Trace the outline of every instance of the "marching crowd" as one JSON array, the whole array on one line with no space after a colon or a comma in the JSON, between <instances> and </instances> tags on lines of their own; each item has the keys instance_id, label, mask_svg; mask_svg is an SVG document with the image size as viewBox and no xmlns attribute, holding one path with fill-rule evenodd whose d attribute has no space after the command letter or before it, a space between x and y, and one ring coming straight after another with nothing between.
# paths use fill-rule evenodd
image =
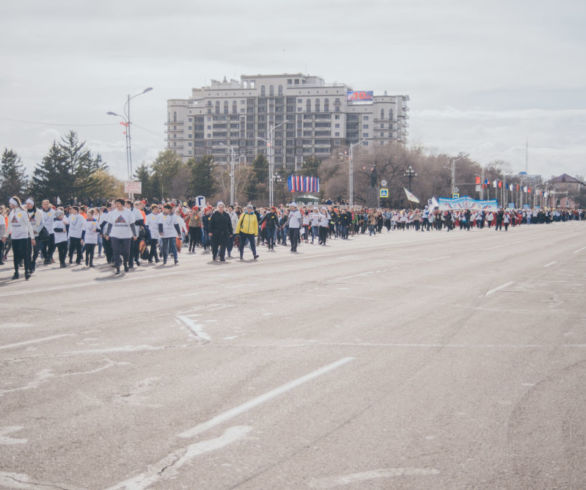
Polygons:
<instances>
[{"instance_id":1,"label":"marching crowd","mask_svg":"<svg viewBox=\"0 0 586 490\"><path fill-rule=\"evenodd\" d=\"M236 249L242 261L245 249L249 245L254 260L258 259L257 246L263 245L272 253L277 243L288 247L295 254L300 243L323 245L331 238L348 239L351 235L365 234L374 235L383 231L412 229L416 231L492 228L498 231L523 224L536 224L586 219L585 210L530 209L468 210L443 210L428 204L424 209L406 210L372 209L333 205L299 206L295 203L257 209L251 203L242 208L237 205L227 206L222 202L201 209L178 201L150 204L145 201L118 199L106 206L93 208L82 205L56 206L44 199L39 208L30 197L23 205L18 196L10 198L8 208L0 204L0 264L5 263L11 251L14 265L13 280L20 277L19 269L24 267L24 276L27 281L35 271L38 262L47 265L53 264L56 251L61 269L74 264L93 268L95 258L104 256L117 275L131 270L142 262L167 264L171 256L176 266L183 243L188 247L188 253L193 254L199 249L212 254L213 261L225 262Z\"/></svg>"}]
</instances>

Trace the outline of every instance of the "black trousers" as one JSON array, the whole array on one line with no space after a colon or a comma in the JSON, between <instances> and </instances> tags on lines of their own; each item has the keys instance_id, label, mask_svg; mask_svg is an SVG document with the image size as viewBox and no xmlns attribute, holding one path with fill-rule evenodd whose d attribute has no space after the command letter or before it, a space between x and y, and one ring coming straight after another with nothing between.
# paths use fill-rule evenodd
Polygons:
<instances>
[{"instance_id":1,"label":"black trousers","mask_svg":"<svg viewBox=\"0 0 586 490\"><path fill-rule=\"evenodd\" d=\"M201 243L202 233L201 228L195 227L189 227L189 250L190 252L194 252L197 245Z\"/></svg>"},{"instance_id":2,"label":"black trousers","mask_svg":"<svg viewBox=\"0 0 586 490\"><path fill-rule=\"evenodd\" d=\"M150 264L154 259L158 264L159 260L157 249L158 245L158 239L151 239L150 241L149 239L150 248L148 260Z\"/></svg>"},{"instance_id":3,"label":"black trousers","mask_svg":"<svg viewBox=\"0 0 586 490\"><path fill-rule=\"evenodd\" d=\"M251 234L240 233L239 250L240 254L240 258L243 258L244 247L245 247L247 240L250 244L250 246L253 254L256 258L257 253L256 252L256 240L255 235Z\"/></svg>"},{"instance_id":4,"label":"black trousers","mask_svg":"<svg viewBox=\"0 0 586 490\"><path fill-rule=\"evenodd\" d=\"M20 261L24 261L25 272L31 272L31 242L30 238L25 238L23 239L12 239L13 260L15 273L18 273L19 265Z\"/></svg>"},{"instance_id":5,"label":"black trousers","mask_svg":"<svg viewBox=\"0 0 586 490\"><path fill-rule=\"evenodd\" d=\"M213 235L211 240L213 259L215 261L219 254L220 260L225 260L225 255L228 239L228 237L222 236L217 236Z\"/></svg>"},{"instance_id":6,"label":"black trousers","mask_svg":"<svg viewBox=\"0 0 586 490\"><path fill-rule=\"evenodd\" d=\"M50 234L48 239L42 240L40 243L40 248L41 254L46 264L51 263L55 249L54 234Z\"/></svg>"},{"instance_id":7,"label":"black trousers","mask_svg":"<svg viewBox=\"0 0 586 490\"><path fill-rule=\"evenodd\" d=\"M291 244L291 251L296 252L300 237L299 228L289 228L289 237Z\"/></svg>"},{"instance_id":8,"label":"black trousers","mask_svg":"<svg viewBox=\"0 0 586 490\"><path fill-rule=\"evenodd\" d=\"M59 257L59 261L62 266L66 265L67 249L67 241L64 241L57 244L56 247L58 250Z\"/></svg>"},{"instance_id":9,"label":"black trousers","mask_svg":"<svg viewBox=\"0 0 586 490\"><path fill-rule=\"evenodd\" d=\"M93 265L94 253L96 245L97 244L87 244L86 242L85 247L85 260L86 266L91 265Z\"/></svg>"},{"instance_id":10,"label":"black trousers","mask_svg":"<svg viewBox=\"0 0 586 490\"><path fill-rule=\"evenodd\" d=\"M323 245L327 244L326 243L328 232L328 228L326 227L319 227L319 243Z\"/></svg>"},{"instance_id":11,"label":"black trousers","mask_svg":"<svg viewBox=\"0 0 586 490\"><path fill-rule=\"evenodd\" d=\"M112 261L113 256L112 245L110 240L103 240L103 244L104 252L106 257L107 263L111 263Z\"/></svg>"},{"instance_id":12,"label":"black trousers","mask_svg":"<svg viewBox=\"0 0 586 490\"><path fill-rule=\"evenodd\" d=\"M112 242L113 260L116 267L119 268L122 262L120 257L122 256L125 265L129 265L128 264L130 258L131 242L131 238L125 239L111 237L110 240Z\"/></svg>"},{"instance_id":13,"label":"black trousers","mask_svg":"<svg viewBox=\"0 0 586 490\"><path fill-rule=\"evenodd\" d=\"M77 254L76 259L76 264L80 264L82 260L82 253L81 238L69 237L69 261L71 264L74 252Z\"/></svg>"}]
</instances>

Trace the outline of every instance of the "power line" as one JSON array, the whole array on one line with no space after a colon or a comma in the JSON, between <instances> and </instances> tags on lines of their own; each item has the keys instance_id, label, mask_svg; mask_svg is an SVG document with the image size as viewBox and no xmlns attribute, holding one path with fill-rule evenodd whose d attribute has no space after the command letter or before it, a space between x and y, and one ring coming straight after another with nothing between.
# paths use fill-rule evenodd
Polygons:
<instances>
[{"instance_id":1,"label":"power line","mask_svg":"<svg viewBox=\"0 0 586 490\"><path fill-rule=\"evenodd\" d=\"M38 121L24 120L9 118L0 118L0 120L5 121L27 124L39 125L56 126L86 127L104 126L111 126L113 123L63 123L43 121Z\"/></svg>"}]
</instances>

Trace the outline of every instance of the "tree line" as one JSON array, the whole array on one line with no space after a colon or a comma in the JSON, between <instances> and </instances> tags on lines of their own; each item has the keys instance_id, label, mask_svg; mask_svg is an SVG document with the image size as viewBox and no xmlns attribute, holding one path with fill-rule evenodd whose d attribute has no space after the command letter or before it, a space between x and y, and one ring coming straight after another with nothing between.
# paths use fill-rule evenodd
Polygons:
<instances>
[{"instance_id":1,"label":"tree line","mask_svg":"<svg viewBox=\"0 0 586 490\"><path fill-rule=\"evenodd\" d=\"M424 203L431 197L449 197L452 189L451 172L452 160L455 165L455 185L459 194L478 198L477 177L482 176L491 182L498 179L506 184L523 185L522 177L513 174L508 162L495 161L483 167L467 155L430 154L420 147L410 148L400 144L391 143L377 147L372 152L360 147L354 151L354 203L369 206L407 207L408 203L403 188L408 186L407 168L411 167L416 175L412 177L411 191ZM99 154L93 154L75 132L70 131L58 141L53 142L47 153L35 167L30 178L27 174L20 158L12 149L3 150L0 166L0 202L6 202L11 195L31 196L38 200L47 198L54 202L70 203L79 202L98 204L123 194L123 183L112 175ZM202 195L212 202L219 200L230 201L230 166L216 163L211 155L184 161L172 150L168 149L160 152L154 162L141 164L136 170L133 179L142 182L142 193L138 197L159 201L171 198L185 200ZM320 201L346 202L348 198L349 153L347 147L338 147L329 158L323 160L310 156L295 170L291 168L277 168L275 172L275 202L284 203L296 198L287 191L287 179L291 174L320 177ZM235 200L240 203L253 202L262 205L268 203L268 160L261 152L250 165L240 164L235 167ZM498 189L488 186L483 189L484 198L496 198ZM389 199L379 200L379 191L384 180L389 191ZM584 191L580 195L572 196L577 202L585 202Z\"/></svg>"}]
</instances>

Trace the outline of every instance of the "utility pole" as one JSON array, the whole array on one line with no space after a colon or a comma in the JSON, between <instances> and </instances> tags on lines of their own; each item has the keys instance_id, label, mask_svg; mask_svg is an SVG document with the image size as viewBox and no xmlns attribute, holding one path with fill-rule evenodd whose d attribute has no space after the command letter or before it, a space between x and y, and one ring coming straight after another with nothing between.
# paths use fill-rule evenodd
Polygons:
<instances>
[{"instance_id":1,"label":"utility pole","mask_svg":"<svg viewBox=\"0 0 586 490\"><path fill-rule=\"evenodd\" d=\"M353 154L353 150L354 144L351 144L349 148L349 181L348 185L349 193L349 205L351 209L354 204L354 169Z\"/></svg>"},{"instance_id":2,"label":"utility pole","mask_svg":"<svg viewBox=\"0 0 586 490\"><path fill-rule=\"evenodd\" d=\"M455 189L456 189L455 180L455 160L453 157L451 160L451 190L452 198L456 192Z\"/></svg>"},{"instance_id":3,"label":"utility pole","mask_svg":"<svg viewBox=\"0 0 586 490\"><path fill-rule=\"evenodd\" d=\"M234 149L231 145L230 150L231 154L230 167L230 205L234 206L235 198L235 154Z\"/></svg>"},{"instance_id":4,"label":"utility pole","mask_svg":"<svg viewBox=\"0 0 586 490\"><path fill-rule=\"evenodd\" d=\"M481 200L484 200L484 194L485 176L485 169L483 165L481 168L481 181L480 194Z\"/></svg>"}]
</instances>

